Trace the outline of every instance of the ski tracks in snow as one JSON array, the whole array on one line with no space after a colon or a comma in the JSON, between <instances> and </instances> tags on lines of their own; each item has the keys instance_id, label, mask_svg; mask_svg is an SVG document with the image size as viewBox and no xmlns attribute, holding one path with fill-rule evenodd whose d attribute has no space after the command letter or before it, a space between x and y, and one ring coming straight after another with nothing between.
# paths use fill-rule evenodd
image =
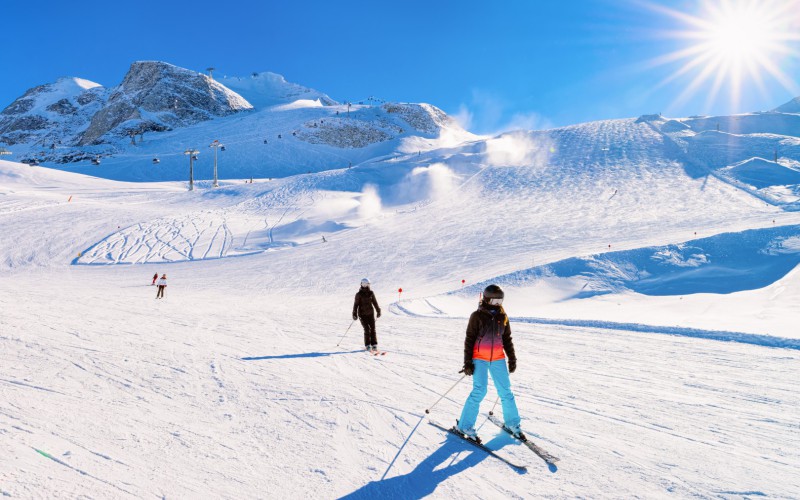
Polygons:
<instances>
[{"instance_id":1,"label":"ski tracks in snow","mask_svg":"<svg viewBox=\"0 0 800 500\"><path fill-rule=\"evenodd\" d=\"M278 204L287 202L282 195L268 201L250 200L230 207L203 211L172 217L165 217L123 228L100 241L82 253L76 262L89 265L157 263L217 259L260 252L267 249L293 245L291 238L303 236L290 234L287 241L277 241L276 230L301 220L324 196L313 193L300 194L299 199L293 199L291 204Z\"/></svg>"},{"instance_id":2,"label":"ski tracks in snow","mask_svg":"<svg viewBox=\"0 0 800 500\"><path fill-rule=\"evenodd\" d=\"M245 251L237 251L238 238L230 227L232 223L236 226L257 224L255 217L243 218L238 217L232 222L226 212L217 213L191 214L183 217L159 219L120 230L101 241L83 253L77 262L81 264L102 264L153 263L222 258L235 254L252 253Z\"/></svg>"}]
</instances>

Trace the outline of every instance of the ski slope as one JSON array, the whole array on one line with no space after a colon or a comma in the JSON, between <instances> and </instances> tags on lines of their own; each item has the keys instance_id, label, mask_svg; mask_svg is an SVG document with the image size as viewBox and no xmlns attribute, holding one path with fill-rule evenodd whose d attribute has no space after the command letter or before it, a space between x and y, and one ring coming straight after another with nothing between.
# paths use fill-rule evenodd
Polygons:
<instances>
[{"instance_id":1,"label":"ski slope","mask_svg":"<svg viewBox=\"0 0 800 500\"><path fill-rule=\"evenodd\" d=\"M684 141L693 131L632 119L598 122L385 152L353 164L277 178L227 178L217 190L202 181L189 193L184 182L130 183L0 161L0 453L0 493L13 499L46 496L205 498L451 498L606 497L793 498L800 489L800 439L798 435L800 345L794 322L800 302L798 264L800 215L712 170ZM504 286L520 366L511 377L525 430L535 442L562 459L553 469L484 420L496 396L492 388L484 402L478 431L491 448L529 467L524 475L427 424L425 410L459 380L466 320L483 286L494 281ZM369 276L384 312L377 326L382 357L364 354L358 324L351 326L352 299L362 276ZM466 379L432 409L430 419L453 424L470 389ZM150 277L155 273L168 275L166 299L156 301ZM728 279L711 287L706 277Z\"/></svg>"}]
</instances>

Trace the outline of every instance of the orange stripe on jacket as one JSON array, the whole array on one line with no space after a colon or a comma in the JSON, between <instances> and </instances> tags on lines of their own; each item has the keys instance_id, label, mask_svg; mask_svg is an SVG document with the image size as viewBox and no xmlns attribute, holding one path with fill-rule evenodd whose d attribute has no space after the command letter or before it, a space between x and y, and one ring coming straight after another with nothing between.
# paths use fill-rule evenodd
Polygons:
<instances>
[{"instance_id":1,"label":"orange stripe on jacket","mask_svg":"<svg viewBox=\"0 0 800 500\"><path fill-rule=\"evenodd\" d=\"M505 330L505 326L507 321L505 314L497 316L491 320L494 323L491 334L487 334L477 339L473 349L473 359L492 361L501 359L505 359L505 356L502 337Z\"/></svg>"}]
</instances>

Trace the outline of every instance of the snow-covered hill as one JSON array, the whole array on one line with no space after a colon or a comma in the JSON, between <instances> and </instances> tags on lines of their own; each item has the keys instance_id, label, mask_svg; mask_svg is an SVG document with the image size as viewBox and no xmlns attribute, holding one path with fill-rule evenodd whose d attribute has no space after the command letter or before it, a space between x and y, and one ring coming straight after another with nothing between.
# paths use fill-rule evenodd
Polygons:
<instances>
[{"instance_id":1,"label":"snow-covered hill","mask_svg":"<svg viewBox=\"0 0 800 500\"><path fill-rule=\"evenodd\" d=\"M775 112L738 115L727 117L705 117L671 120L659 118L647 122L676 145L675 156L694 168L696 176L713 175L751 193L769 203L780 206L787 210L797 210L800 205L800 115L775 111Z\"/></svg>"},{"instance_id":2,"label":"snow-covered hill","mask_svg":"<svg viewBox=\"0 0 800 500\"><path fill-rule=\"evenodd\" d=\"M262 109L274 106L292 103L298 101L319 101L319 104L327 106L339 104L324 93L286 81L282 75L269 72L254 73L248 77L225 77L217 79L221 84L243 96L251 104L257 109Z\"/></svg>"},{"instance_id":3,"label":"snow-covered hill","mask_svg":"<svg viewBox=\"0 0 800 500\"><path fill-rule=\"evenodd\" d=\"M778 107L773 111L784 113L800 113L800 97L797 97Z\"/></svg>"}]
</instances>

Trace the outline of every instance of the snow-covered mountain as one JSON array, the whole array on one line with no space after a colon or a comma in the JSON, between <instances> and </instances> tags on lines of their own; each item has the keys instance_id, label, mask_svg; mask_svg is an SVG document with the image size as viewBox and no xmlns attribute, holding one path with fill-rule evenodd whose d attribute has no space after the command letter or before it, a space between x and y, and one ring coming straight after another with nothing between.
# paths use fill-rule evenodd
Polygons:
<instances>
[{"instance_id":1,"label":"snow-covered mountain","mask_svg":"<svg viewBox=\"0 0 800 500\"><path fill-rule=\"evenodd\" d=\"M189 125L206 120L252 109L252 105L239 95L207 76L162 62L146 61L133 63L121 84L112 90L105 106L95 114L78 145L101 144L106 133L124 137L130 133L156 132Z\"/></svg>"},{"instance_id":2,"label":"snow-covered mountain","mask_svg":"<svg viewBox=\"0 0 800 500\"><path fill-rule=\"evenodd\" d=\"M226 168L220 170L222 177L256 176L273 177L350 165L372 158L395 153L405 147L421 150L432 147L431 141L444 137L449 144L473 138L440 109L428 104L383 103L379 105L341 104L319 91L286 81L281 75L265 72L243 77L224 77L217 80L205 75L161 62L142 61L133 63L120 85L108 90L73 96L66 100L53 90L42 93L53 85L30 90L5 110L0 126L0 143L7 143L20 159L116 179L173 180L185 177L185 163L180 155L186 147L196 148L215 140L223 141L227 149ZM86 102L97 93L94 104L74 112L63 103ZM159 159L160 168L151 169L154 157ZM103 167L97 168L97 158L102 158Z\"/></svg>"},{"instance_id":3,"label":"snow-covered mountain","mask_svg":"<svg viewBox=\"0 0 800 500\"><path fill-rule=\"evenodd\" d=\"M62 78L53 83L32 88L5 108L0 114L0 141L10 145L28 146L30 149L49 150L61 145L73 145L78 143L82 134L88 126L93 116L105 106L108 96L108 90L96 83L78 78Z\"/></svg>"}]
</instances>

